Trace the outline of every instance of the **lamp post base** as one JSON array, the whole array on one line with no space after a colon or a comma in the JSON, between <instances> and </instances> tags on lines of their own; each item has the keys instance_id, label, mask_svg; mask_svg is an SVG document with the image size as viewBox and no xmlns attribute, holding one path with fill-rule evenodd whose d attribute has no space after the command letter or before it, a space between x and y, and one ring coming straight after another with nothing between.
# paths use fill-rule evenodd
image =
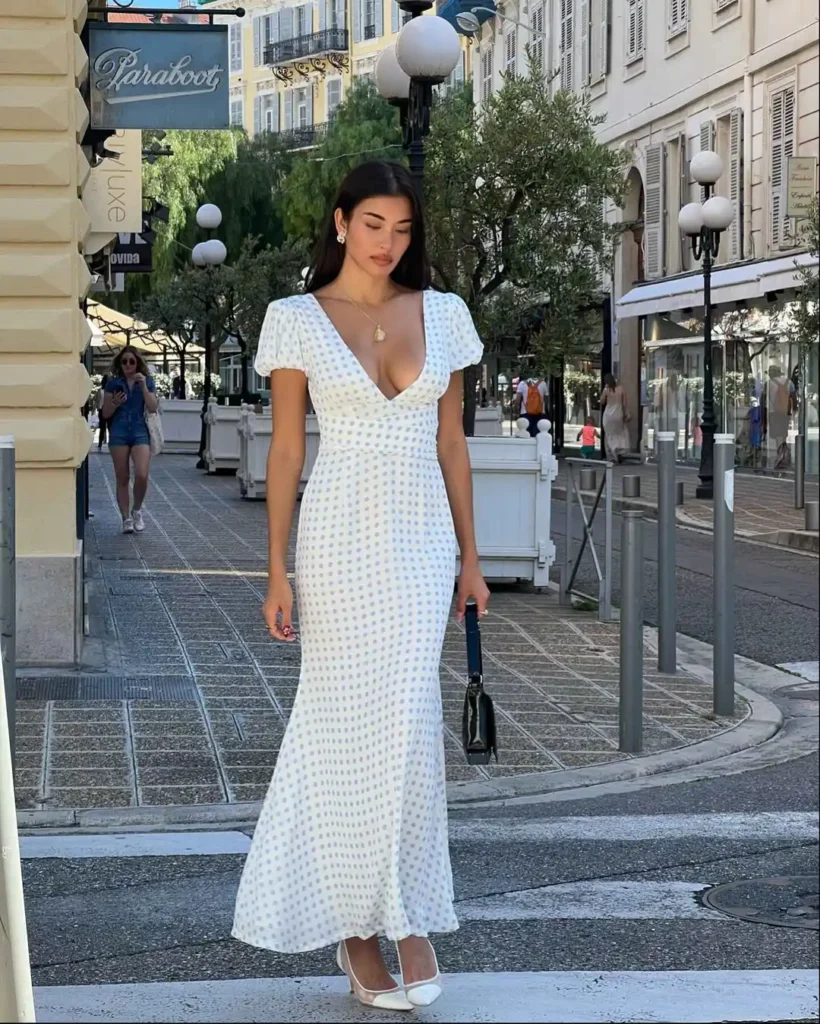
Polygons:
<instances>
[{"instance_id":1,"label":"lamp post base","mask_svg":"<svg viewBox=\"0 0 820 1024\"><path fill-rule=\"evenodd\" d=\"M710 479L707 481L702 480L700 484L696 488L695 493L696 499L712 500L714 496L714 491L713 480Z\"/></svg>"}]
</instances>

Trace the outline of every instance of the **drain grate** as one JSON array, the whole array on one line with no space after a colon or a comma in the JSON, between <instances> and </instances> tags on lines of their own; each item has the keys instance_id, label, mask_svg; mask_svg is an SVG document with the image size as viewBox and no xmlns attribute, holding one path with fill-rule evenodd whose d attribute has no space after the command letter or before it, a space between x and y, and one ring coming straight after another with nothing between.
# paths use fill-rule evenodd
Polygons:
<instances>
[{"instance_id":1,"label":"drain grate","mask_svg":"<svg viewBox=\"0 0 820 1024\"><path fill-rule=\"evenodd\" d=\"M17 700L57 701L66 700L103 700L198 701L198 693L194 682L188 675L148 676L77 675L73 676L54 676L17 679Z\"/></svg>"}]
</instances>

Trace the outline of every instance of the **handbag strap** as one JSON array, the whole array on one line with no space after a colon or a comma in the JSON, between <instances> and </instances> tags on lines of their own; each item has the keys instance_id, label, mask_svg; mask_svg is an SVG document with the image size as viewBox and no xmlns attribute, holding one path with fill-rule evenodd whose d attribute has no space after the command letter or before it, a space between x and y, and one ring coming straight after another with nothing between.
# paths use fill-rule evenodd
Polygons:
<instances>
[{"instance_id":1,"label":"handbag strap","mask_svg":"<svg viewBox=\"0 0 820 1024\"><path fill-rule=\"evenodd\" d=\"M471 683L481 683L483 676L483 670L481 644L479 624L478 609L476 602L471 600L467 602L465 612L466 641L467 645L467 658L468 676Z\"/></svg>"}]
</instances>

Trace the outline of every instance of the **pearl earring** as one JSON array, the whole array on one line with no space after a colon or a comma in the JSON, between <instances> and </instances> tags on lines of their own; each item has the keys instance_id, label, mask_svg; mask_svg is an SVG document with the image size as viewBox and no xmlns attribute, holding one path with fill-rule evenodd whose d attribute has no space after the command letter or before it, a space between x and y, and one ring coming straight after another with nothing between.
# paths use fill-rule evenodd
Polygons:
<instances>
[{"instance_id":1,"label":"pearl earring","mask_svg":"<svg viewBox=\"0 0 820 1024\"><path fill-rule=\"evenodd\" d=\"M346 240L346 232L342 230L338 232L337 236L337 240L339 244L344 245Z\"/></svg>"}]
</instances>

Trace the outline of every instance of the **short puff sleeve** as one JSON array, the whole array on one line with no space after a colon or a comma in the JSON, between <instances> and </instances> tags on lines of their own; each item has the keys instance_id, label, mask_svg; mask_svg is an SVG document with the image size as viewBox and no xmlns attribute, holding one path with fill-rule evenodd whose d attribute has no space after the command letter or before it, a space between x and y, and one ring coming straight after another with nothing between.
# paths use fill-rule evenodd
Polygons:
<instances>
[{"instance_id":1,"label":"short puff sleeve","mask_svg":"<svg viewBox=\"0 0 820 1024\"><path fill-rule=\"evenodd\" d=\"M450 308L449 314L450 320L450 373L455 372L471 365L479 363L483 354L484 347L478 335L469 310L466 304L458 295L452 293L447 296Z\"/></svg>"},{"instance_id":2,"label":"short puff sleeve","mask_svg":"<svg viewBox=\"0 0 820 1024\"><path fill-rule=\"evenodd\" d=\"M306 373L302 352L299 318L292 299L280 299L269 304L261 331L254 364L255 371L263 378L267 378L275 369L295 369Z\"/></svg>"}]
</instances>

